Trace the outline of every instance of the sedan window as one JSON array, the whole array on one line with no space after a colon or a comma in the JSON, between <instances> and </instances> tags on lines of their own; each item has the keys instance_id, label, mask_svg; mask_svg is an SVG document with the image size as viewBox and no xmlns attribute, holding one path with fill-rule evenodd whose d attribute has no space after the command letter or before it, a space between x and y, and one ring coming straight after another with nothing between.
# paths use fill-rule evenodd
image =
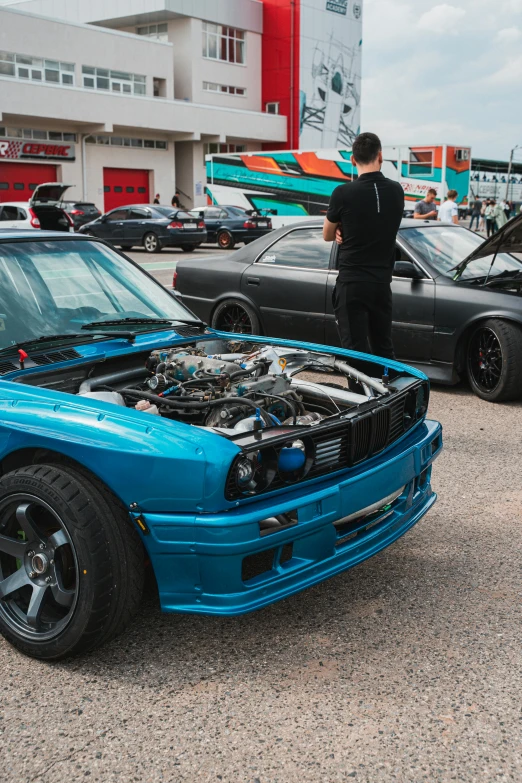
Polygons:
<instances>
[{"instance_id":1,"label":"sedan window","mask_svg":"<svg viewBox=\"0 0 522 783\"><path fill-rule=\"evenodd\" d=\"M121 221L127 219L128 214L128 210L115 210L107 215L106 218L107 221Z\"/></svg>"},{"instance_id":2,"label":"sedan window","mask_svg":"<svg viewBox=\"0 0 522 783\"><path fill-rule=\"evenodd\" d=\"M208 219L219 219L222 215L222 210L214 208L210 208L205 211L205 218ZM225 215L226 217L226 213L224 213Z\"/></svg>"},{"instance_id":3,"label":"sedan window","mask_svg":"<svg viewBox=\"0 0 522 783\"><path fill-rule=\"evenodd\" d=\"M1 209L0 216L0 221L13 221L23 219L23 218L19 216L19 211L17 207L11 206L5 206Z\"/></svg>"},{"instance_id":4,"label":"sedan window","mask_svg":"<svg viewBox=\"0 0 522 783\"><path fill-rule=\"evenodd\" d=\"M130 220L137 220L150 219L151 215L149 211L142 209L130 209Z\"/></svg>"},{"instance_id":5,"label":"sedan window","mask_svg":"<svg viewBox=\"0 0 522 783\"><path fill-rule=\"evenodd\" d=\"M331 244L324 241L321 229L304 228L292 231L285 235L268 248L258 259L258 263L295 267L328 270L331 251Z\"/></svg>"}]
</instances>

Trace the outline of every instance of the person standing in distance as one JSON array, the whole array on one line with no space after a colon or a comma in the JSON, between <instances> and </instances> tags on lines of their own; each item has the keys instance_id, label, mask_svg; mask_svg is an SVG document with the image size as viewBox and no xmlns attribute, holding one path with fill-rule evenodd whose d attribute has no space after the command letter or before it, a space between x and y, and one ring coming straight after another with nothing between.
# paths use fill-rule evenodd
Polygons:
<instances>
[{"instance_id":1,"label":"person standing in distance","mask_svg":"<svg viewBox=\"0 0 522 783\"><path fill-rule=\"evenodd\" d=\"M176 189L174 197L172 197L171 204L174 208L180 208L180 202L179 193Z\"/></svg>"},{"instance_id":2,"label":"person standing in distance","mask_svg":"<svg viewBox=\"0 0 522 783\"><path fill-rule=\"evenodd\" d=\"M393 359L394 353L391 333L392 325L392 302L391 281L395 257L395 240L404 212L404 192L400 183L384 177L380 170L383 162L381 142L375 133L362 133L353 141L351 162L357 167L358 179L339 186L332 193L323 229L323 238L327 241L336 240L339 244L339 272L333 295L333 306L342 347Z\"/></svg>"},{"instance_id":3,"label":"person standing in distance","mask_svg":"<svg viewBox=\"0 0 522 783\"><path fill-rule=\"evenodd\" d=\"M437 210L435 200L437 194L435 189L432 188L427 191L426 197L415 204L413 217L416 219L424 219L437 220Z\"/></svg>"},{"instance_id":4,"label":"person standing in distance","mask_svg":"<svg viewBox=\"0 0 522 783\"><path fill-rule=\"evenodd\" d=\"M160 193L156 194L154 199L153 204L160 204Z\"/></svg>"},{"instance_id":5,"label":"person standing in distance","mask_svg":"<svg viewBox=\"0 0 522 783\"><path fill-rule=\"evenodd\" d=\"M438 215L438 220L444 222L452 222L458 225L458 207L456 200L458 194L456 190L450 189L447 194L447 199L440 207Z\"/></svg>"}]
</instances>

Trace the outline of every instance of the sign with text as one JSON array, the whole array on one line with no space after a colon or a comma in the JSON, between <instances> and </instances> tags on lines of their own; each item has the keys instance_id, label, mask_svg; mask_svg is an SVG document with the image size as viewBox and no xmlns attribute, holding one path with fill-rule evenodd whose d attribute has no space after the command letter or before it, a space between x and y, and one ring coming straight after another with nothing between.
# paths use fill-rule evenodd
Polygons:
<instances>
[{"instance_id":1,"label":"sign with text","mask_svg":"<svg viewBox=\"0 0 522 783\"><path fill-rule=\"evenodd\" d=\"M346 15L347 13L348 0L327 0L326 5L326 10L334 12L342 15Z\"/></svg>"},{"instance_id":2,"label":"sign with text","mask_svg":"<svg viewBox=\"0 0 522 783\"><path fill-rule=\"evenodd\" d=\"M62 160L75 160L75 145L47 142L0 139L0 160L13 160L30 158Z\"/></svg>"}]
</instances>

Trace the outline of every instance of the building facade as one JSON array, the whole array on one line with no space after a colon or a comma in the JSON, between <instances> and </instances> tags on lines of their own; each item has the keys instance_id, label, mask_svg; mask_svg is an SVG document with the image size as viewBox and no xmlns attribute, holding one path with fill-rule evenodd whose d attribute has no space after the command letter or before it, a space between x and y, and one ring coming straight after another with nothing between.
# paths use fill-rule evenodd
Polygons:
<instances>
[{"instance_id":1,"label":"building facade","mask_svg":"<svg viewBox=\"0 0 522 783\"><path fill-rule=\"evenodd\" d=\"M94 201L101 210L127 203L147 203L159 192L162 203L169 203L175 188L180 191L182 204L188 208L205 203L205 154L253 151L287 144L287 117L265 111L261 89L262 79L263 3L255 0L91 0L27 0L0 7L0 200L26 201L37 183L60 180L72 186L67 198Z\"/></svg>"}]
</instances>

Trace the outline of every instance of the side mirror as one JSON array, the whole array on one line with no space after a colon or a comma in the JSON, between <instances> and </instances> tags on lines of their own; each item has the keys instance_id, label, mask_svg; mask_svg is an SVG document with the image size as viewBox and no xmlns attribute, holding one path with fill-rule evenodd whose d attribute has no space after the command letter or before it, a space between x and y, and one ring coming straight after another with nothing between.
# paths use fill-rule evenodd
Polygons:
<instances>
[{"instance_id":1,"label":"side mirror","mask_svg":"<svg viewBox=\"0 0 522 783\"><path fill-rule=\"evenodd\" d=\"M394 263L393 276L403 278L414 280L415 279L423 279L423 274L411 261L399 260Z\"/></svg>"},{"instance_id":2,"label":"side mirror","mask_svg":"<svg viewBox=\"0 0 522 783\"><path fill-rule=\"evenodd\" d=\"M106 222L107 218L107 216L106 215L102 215L98 218L101 223L102 223Z\"/></svg>"}]
</instances>

